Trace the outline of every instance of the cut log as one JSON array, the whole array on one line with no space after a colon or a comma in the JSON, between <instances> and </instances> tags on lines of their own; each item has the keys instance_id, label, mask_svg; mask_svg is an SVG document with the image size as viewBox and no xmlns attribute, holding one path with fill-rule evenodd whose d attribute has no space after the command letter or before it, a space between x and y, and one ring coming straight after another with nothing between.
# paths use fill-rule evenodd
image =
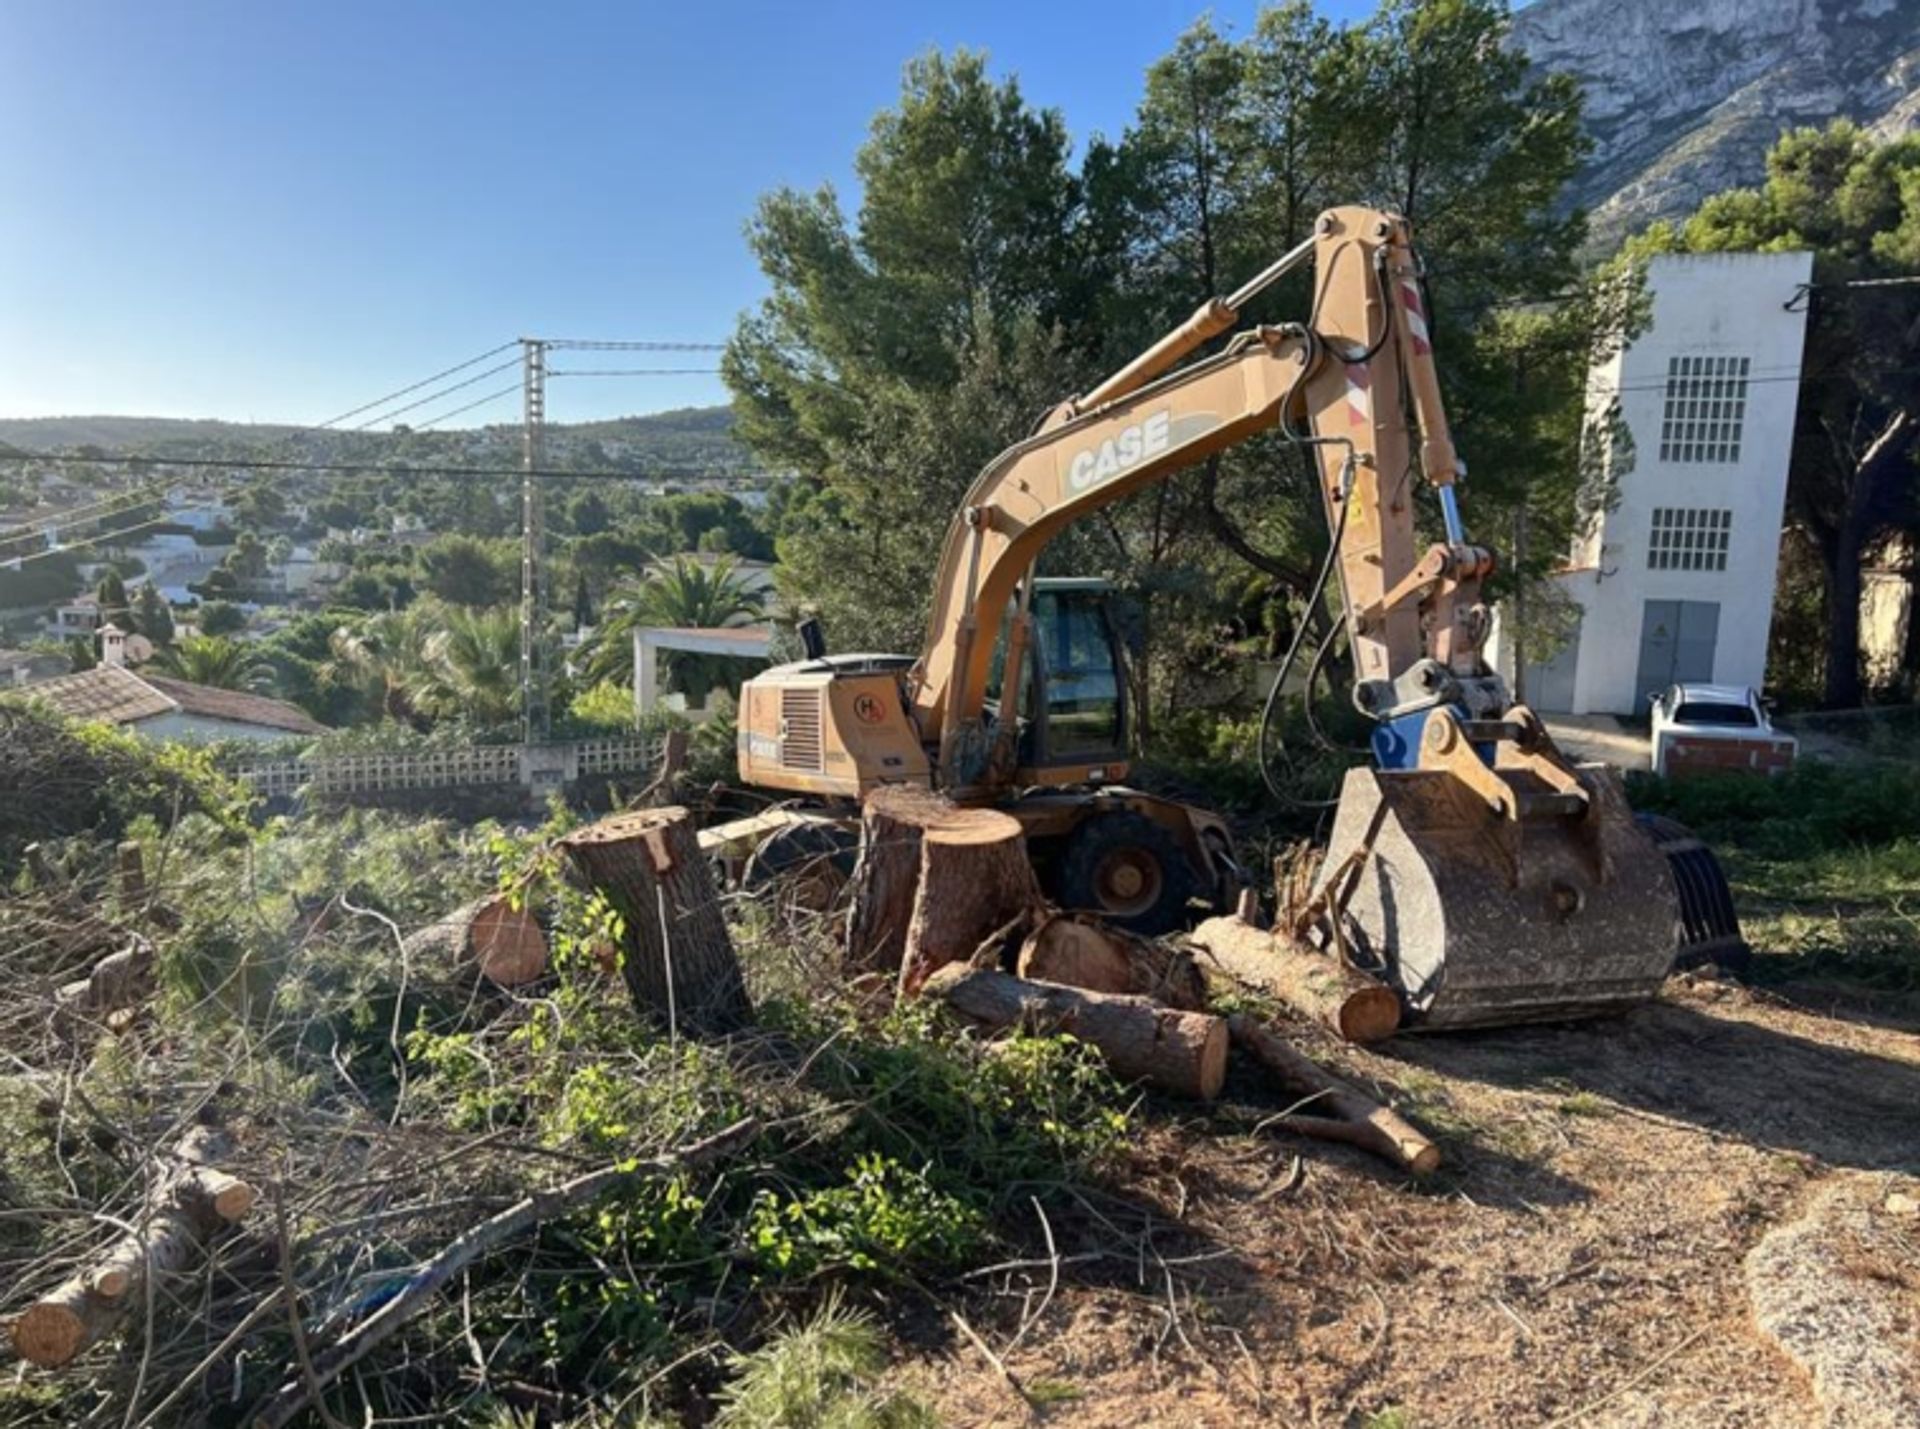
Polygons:
<instances>
[{"instance_id":1,"label":"cut log","mask_svg":"<svg viewBox=\"0 0 1920 1429\"><path fill-rule=\"evenodd\" d=\"M33 1302L12 1322L11 1337L16 1351L29 1362L46 1368L64 1365L114 1329L139 1296L146 1277L177 1273L192 1264L218 1229L245 1218L256 1199L253 1187L210 1164L231 1150L224 1137L208 1128L195 1128L164 1160L134 1230L110 1244L100 1257Z\"/></svg>"},{"instance_id":2,"label":"cut log","mask_svg":"<svg viewBox=\"0 0 1920 1429\"><path fill-rule=\"evenodd\" d=\"M86 977L62 985L55 994L58 1022L69 1031L83 1022L105 1023L111 1016L137 1007L153 991L155 953L150 941L136 934L127 946L99 960Z\"/></svg>"},{"instance_id":3,"label":"cut log","mask_svg":"<svg viewBox=\"0 0 1920 1429\"><path fill-rule=\"evenodd\" d=\"M729 1031L750 1021L752 1011L741 970L718 901L713 876L699 848L691 816L684 807L670 806L618 814L564 837L559 843L589 886L605 898L622 919L622 969L637 1008L676 1031L684 1028L699 1034Z\"/></svg>"},{"instance_id":4,"label":"cut log","mask_svg":"<svg viewBox=\"0 0 1920 1429\"><path fill-rule=\"evenodd\" d=\"M1119 929L1086 915L1050 913L1043 915L1021 947L1016 968L1019 977L1103 992L1144 996L1169 1006L1187 1010L1204 1010L1206 1002L1205 981L1190 953Z\"/></svg>"},{"instance_id":5,"label":"cut log","mask_svg":"<svg viewBox=\"0 0 1920 1429\"><path fill-rule=\"evenodd\" d=\"M1368 1043L1390 1037L1399 1025L1401 1010L1396 993L1375 978L1292 939L1284 932L1257 929L1237 918L1223 917L1204 920L1190 936L1203 971L1223 973L1275 996L1302 1015L1320 1021L1349 1042Z\"/></svg>"},{"instance_id":6,"label":"cut log","mask_svg":"<svg viewBox=\"0 0 1920 1429\"><path fill-rule=\"evenodd\" d=\"M995 1030L1020 1026L1068 1033L1099 1049L1118 1078L1206 1101L1217 1096L1224 1082L1228 1045L1226 1020L1208 1014L1161 1007L1145 997L1099 993L1022 979L1002 972L955 965L935 971L923 990L970 1020Z\"/></svg>"},{"instance_id":7,"label":"cut log","mask_svg":"<svg viewBox=\"0 0 1920 1429\"><path fill-rule=\"evenodd\" d=\"M963 809L922 785L885 785L870 792L863 806L860 848L852 879L852 901L846 940L846 962L850 973L895 972L901 967L920 877L922 842L927 830L958 820L962 822L979 811Z\"/></svg>"},{"instance_id":8,"label":"cut log","mask_svg":"<svg viewBox=\"0 0 1920 1429\"><path fill-rule=\"evenodd\" d=\"M970 960L998 933L1008 932L1044 906L1019 822L1009 815L992 809L960 809L923 833L919 877L901 965L899 987L903 996L915 994L935 970L948 964Z\"/></svg>"},{"instance_id":9,"label":"cut log","mask_svg":"<svg viewBox=\"0 0 1920 1429\"><path fill-rule=\"evenodd\" d=\"M472 901L437 921L408 934L402 944L411 965L438 966L451 970L472 969L499 987L517 987L544 977L549 964L549 942L534 912L523 904L517 907L508 895L495 893Z\"/></svg>"},{"instance_id":10,"label":"cut log","mask_svg":"<svg viewBox=\"0 0 1920 1429\"><path fill-rule=\"evenodd\" d=\"M118 844L115 851L116 887L118 903L123 911L134 910L146 900L147 886L142 846L135 840L126 840Z\"/></svg>"},{"instance_id":11,"label":"cut log","mask_svg":"<svg viewBox=\"0 0 1920 1429\"><path fill-rule=\"evenodd\" d=\"M1390 1110L1294 1049L1277 1032L1248 1016L1237 1014L1228 1019L1232 1040L1253 1055L1291 1095L1310 1100L1296 1113L1279 1118L1275 1124L1299 1134L1356 1145L1420 1176L1429 1173L1440 1165L1440 1150L1425 1136Z\"/></svg>"}]
</instances>

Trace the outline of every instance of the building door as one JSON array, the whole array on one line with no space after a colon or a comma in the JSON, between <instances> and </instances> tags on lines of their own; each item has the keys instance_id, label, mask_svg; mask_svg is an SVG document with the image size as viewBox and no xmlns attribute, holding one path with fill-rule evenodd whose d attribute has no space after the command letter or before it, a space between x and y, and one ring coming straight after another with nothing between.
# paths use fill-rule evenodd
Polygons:
<instances>
[{"instance_id":1,"label":"building door","mask_svg":"<svg viewBox=\"0 0 1920 1429\"><path fill-rule=\"evenodd\" d=\"M1716 602L1648 600L1644 604L1638 671L1633 706L1635 714L1647 713L1651 696L1676 682L1705 682L1713 679L1719 608Z\"/></svg>"},{"instance_id":2,"label":"building door","mask_svg":"<svg viewBox=\"0 0 1920 1429\"><path fill-rule=\"evenodd\" d=\"M1580 640L1580 626L1577 622L1567 642L1549 659L1544 661L1529 660L1526 664L1524 702L1537 711L1562 713L1570 711L1573 707Z\"/></svg>"}]
</instances>

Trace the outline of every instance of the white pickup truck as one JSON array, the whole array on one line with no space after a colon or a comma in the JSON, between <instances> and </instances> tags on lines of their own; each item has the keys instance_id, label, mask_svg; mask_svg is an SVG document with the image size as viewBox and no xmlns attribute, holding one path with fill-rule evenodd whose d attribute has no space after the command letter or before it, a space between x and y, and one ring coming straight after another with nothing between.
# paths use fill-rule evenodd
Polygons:
<instances>
[{"instance_id":1,"label":"white pickup truck","mask_svg":"<svg viewBox=\"0 0 1920 1429\"><path fill-rule=\"evenodd\" d=\"M1668 777L1697 772L1727 770L1777 773L1792 767L1797 750L1795 737L1776 731L1761 700L1751 688L1705 684L1675 684L1652 698L1652 767L1655 774Z\"/></svg>"}]
</instances>

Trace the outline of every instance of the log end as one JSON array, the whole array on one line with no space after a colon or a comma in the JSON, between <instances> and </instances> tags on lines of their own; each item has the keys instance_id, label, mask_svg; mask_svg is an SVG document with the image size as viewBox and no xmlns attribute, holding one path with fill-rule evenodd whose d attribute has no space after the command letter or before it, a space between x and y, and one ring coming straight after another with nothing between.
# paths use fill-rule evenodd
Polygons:
<instances>
[{"instance_id":1,"label":"log end","mask_svg":"<svg viewBox=\"0 0 1920 1429\"><path fill-rule=\"evenodd\" d=\"M1383 983L1370 986L1350 989L1338 1009L1338 1032L1346 1041L1364 1044L1382 1041L1392 1036L1400 1026L1401 1008L1398 996Z\"/></svg>"},{"instance_id":2,"label":"log end","mask_svg":"<svg viewBox=\"0 0 1920 1429\"><path fill-rule=\"evenodd\" d=\"M42 1301L27 1307L13 1322L11 1336L14 1347L24 1360L44 1368L61 1367L72 1360L85 1345L86 1327L82 1318L75 1310L64 1304Z\"/></svg>"},{"instance_id":3,"label":"log end","mask_svg":"<svg viewBox=\"0 0 1920 1429\"><path fill-rule=\"evenodd\" d=\"M257 1190L249 1183L235 1179L220 1187L212 1196L212 1205L217 1215L225 1222L234 1223L246 1218L257 1199Z\"/></svg>"},{"instance_id":4,"label":"log end","mask_svg":"<svg viewBox=\"0 0 1920 1429\"><path fill-rule=\"evenodd\" d=\"M533 912L525 906L517 907L504 896L493 901L475 915L469 929L469 939L482 975L500 987L516 987L535 981L546 973L549 961L549 943Z\"/></svg>"},{"instance_id":5,"label":"log end","mask_svg":"<svg viewBox=\"0 0 1920 1429\"><path fill-rule=\"evenodd\" d=\"M1416 1147L1409 1147L1406 1162L1409 1170L1416 1176L1424 1176L1439 1168L1442 1159L1439 1147L1431 1142L1422 1142Z\"/></svg>"},{"instance_id":6,"label":"log end","mask_svg":"<svg viewBox=\"0 0 1920 1429\"><path fill-rule=\"evenodd\" d=\"M125 1296L132 1287L132 1274L122 1265L106 1265L95 1270L87 1280L88 1288L95 1294L107 1299L119 1299Z\"/></svg>"},{"instance_id":7,"label":"log end","mask_svg":"<svg viewBox=\"0 0 1920 1429\"><path fill-rule=\"evenodd\" d=\"M1197 1062L1197 1083L1192 1092L1200 1100L1210 1101L1218 1097L1223 1088L1227 1072L1230 1037L1228 1024L1225 1018L1208 1016L1208 1026L1203 1046ZM1207 1016L1203 1014L1183 1014L1187 1016Z\"/></svg>"}]
</instances>

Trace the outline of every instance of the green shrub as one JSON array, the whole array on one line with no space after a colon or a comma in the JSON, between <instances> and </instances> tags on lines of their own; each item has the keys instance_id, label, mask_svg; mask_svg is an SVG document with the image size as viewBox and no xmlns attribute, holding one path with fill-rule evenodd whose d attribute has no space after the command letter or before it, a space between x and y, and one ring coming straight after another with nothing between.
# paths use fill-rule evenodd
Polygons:
<instances>
[{"instance_id":1,"label":"green shrub","mask_svg":"<svg viewBox=\"0 0 1920 1429\"><path fill-rule=\"evenodd\" d=\"M1843 764L1809 760L1773 779L1740 774L1703 774L1670 781L1643 774L1629 776L1629 794L1634 806L1674 817L1710 842L1731 846L1763 858L1797 859L1822 850L1882 844L1920 835L1920 766L1890 764Z\"/></svg>"}]
</instances>

